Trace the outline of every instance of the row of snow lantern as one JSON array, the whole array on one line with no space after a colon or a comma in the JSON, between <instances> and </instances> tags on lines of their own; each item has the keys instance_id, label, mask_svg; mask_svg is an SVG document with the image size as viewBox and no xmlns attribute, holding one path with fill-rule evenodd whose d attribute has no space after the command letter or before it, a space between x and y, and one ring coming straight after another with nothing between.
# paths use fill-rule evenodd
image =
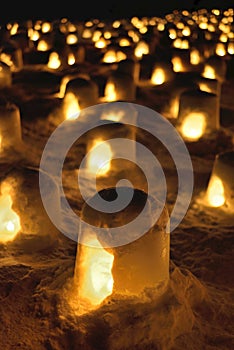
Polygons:
<instances>
[{"instance_id":1,"label":"row of snow lantern","mask_svg":"<svg viewBox=\"0 0 234 350\"><path fill-rule=\"evenodd\" d=\"M153 292L158 296L162 294L167 286L169 275L169 236L167 228L169 219L166 207L161 211L160 203L154 198L149 199L145 191L132 181L134 188L134 195L128 207L115 214L115 223L112 215L104 214L90 207L88 200L82 207L81 217L86 222L97 227L102 227L103 223L110 229L115 228L117 224L125 225L146 207L147 223L152 219L152 209L154 216L159 210L160 214L157 223L142 237L135 237L133 232L127 234L130 238L129 244L111 246L107 239L110 235L100 237L91 229L87 230L84 225L80 227L76 263L74 273L74 287L71 291L72 295L72 304L77 299L77 305L83 304L83 308L77 312L85 312L98 306L110 295L141 296L145 288L152 288ZM18 244L29 252L47 249L56 244L60 233L47 216L40 197L39 188L39 172L36 168L14 167L1 179L1 193L0 200L1 210L0 241L5 244L11 242ZM114 166L106 161L106 150L101 146L97 153L91 154L94 160L88 158L86 171L96 172L104 160L107 164L99 174L103 181L98 193L107 201L113 200L116 195L115 184L116 178L110 183L109 173L116 175L118 166ZM4 151L12 152L22 141L20 133L20 120L19 109L14 105L8 105L1 108L1 130L3 138L9 139L8 150L5 146L2 150L4 157ZM98 124L102 128L88 133L87 138L89 142L88 149L97 147L97 141L104 138L108 139L114 135L136 139L134 130L121 123L115 123L114 128L105 123L108 112L105 108ZM45 188L41 189L48 198L53 198L50 204L58 215L61 211L58 189L54 180L48 174L43 173ZM116 104L114 109L109 110L110 114L117 114L121 112ZM7 137L12 128L17 131L12 138ZM131 108L126 112L126 107L122 113L134 114L135 110ZM135 150L132 148L132 160L135 156ZM157 269L150 269L153 264ZM126 193L127 187L121 189ZM143 260L146 253L148 258ZM8 164L8 157L4 162ZM125 275L121 274L125 268ZM96 163L99 155L99 164ZM110 161L113 156L109 155Z\"/></svg>"},{"instance_id":2,"label":"row of snow lantern","mask_svg":"<svg viewBox=\"0 0 234 350\"><path fill-rule=\"evenodd\" d=\"M105 236L99 237L95 231L89 230L85 226L80 228L80 233L74 277L74 287L72 291L72 301L77 300L77 305L83 304L81 313L94 308L101 304L106 298L114 293L126 296L141 296L145 288L150 288L159 295L165 290L169 276L169 237L167 229L169 217L165 207L155 226L143 236L126 245L109 246ZM57 242L59 232L50 221L41 202L38 184L39 170L24 168L13 169L1 182L1 235L2 241L13 240L15 236L21 230L17 243L22 243L23 250L27 248L30 252L35 249L44 249ZM82 217L85 222L100 228L105 222L105 227L114 228L113 224L125 225L131 217L135 217L142 209L146 202L157 211L160 206L155 198L148 203L146 192L136 184L133 199L127 211L120 212L113 222L112 215L104 214L91 208L88 201L82 206ZM208 190L208 199L213 195L211 187L219 190L212 198L217 206L230 204L232 199L231 190L231 179L233 168L233 154L220 155L216 164ZM88 160L88 171L97 171L99 166L105 161L103 172L99 173L104 180L99 193L106 200L113 200L116 195L116 191L109 180L110 169L115 173L118 169L114 169L110 163L112 156L110 151L107 155L101 144L100 154L94 154L95 162ZM10 144L16 142L15 147L21 142L19 110L14 106L8 106L2 109L1 118L3 136L7 137L12 127L16 129L16 138L12 137ZM100 122L106 133L105 138L107 139L113 136L128 137L135 140L135 132L129 129L126 136L126 125L119 123L111 124L112 128L105 124L105 120L114 115L114 121L118 115L124 117L125 108L122 112L117 104L110 104L109 113L102 116L104 124ZM57 213L61 211L57 186L55 182L45 173L47 187L43 188L44 194L50 197L53 192L51 205ZM96 148L98 140L103 142L103 129L88 134L89 148ZM100 164L96 162L98 155L101 155ZM149 209L147 219L151 218L152 214ZM127 111L127 115L134 114L134 111ZM151 265L158 267L152 270ZM147 255L149 259L142 259ZM128 188L122 187L125 192ZM140 261L140 266L135 262ZM94 163L94 169L90 168ZM133 159L135 154L133 149ZM128 168L128 176L130 172Z\"/></svg>"},{"instance_id":3,"label":"row of snow lantern","mask_svg":"<svg viewBox=\"0 0 234 350\"><path fill-rule=\"evenodd\" d=\"M200 50L202 55L203 50L206 58L214 54L221 56L231 56L234 52L234 48L232 23L228 15L223 17L228 21L222 22L216 29L213 22L215 35L221 35L218 39L215 37L202 40L198 35L198 29L204 32L205 28L201 28L193 25L197 22L186 26L183 22L175 19L175 23L171 24L168 29L169 38L169 42L165 43L163 38L160 24L165 26L163 20L157 19L152 23L153 20L141 21L133 18L126 27L126 31L122 29L120 20L119 26L113 25L112 30L116 30L119 32L105 31L105 28L110 26L103 23L92 24L92 21L79 25L68 22L67 27L62 32L57 23L54 29L52 23L48 22L36 23L32 25L27 24L23 31L19 24L8 24L6 31L5 38L3 38L2 59L14 65L18 68L24 64L24 59L33 62L42 62L47 63L50 68L57 69L62 66L66 66L83 62L85 58L87 59L86 40L81 41L77 33L80 26L83 34L86 30L90 31L91 41L95 48L99 49L103 55L104 62L116 62L125 58L134 57L140 59L149 53L153 54L166 46L178 49L182 51L191 51L191 62L197 62ZM140 30L142 27L147 29L147 26L151 28L145 32ZM30 47L30 40L37 44ZM138 32L138 33L131 29L131 24ZM159 35L155 34L154 28L161 34ZM66 23L60 23L62 27L66 27ZM15 50L14 58L10 57ZM89 50L93 45L87 45ZM84 39L90 38L86 34ZM203 24L208 24L205 20ZM4 40L6 46L4 49ZM199 22L203 23L200 18ZM189 22L189 18L185 19ZM192 30L193 34L190 36Z\"/></svg>"}]
</instances>

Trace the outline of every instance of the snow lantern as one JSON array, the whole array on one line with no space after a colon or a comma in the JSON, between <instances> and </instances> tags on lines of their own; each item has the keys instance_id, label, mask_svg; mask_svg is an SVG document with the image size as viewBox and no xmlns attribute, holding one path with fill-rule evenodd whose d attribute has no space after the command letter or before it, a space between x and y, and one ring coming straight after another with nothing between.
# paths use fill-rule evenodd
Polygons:
<instances>
[{"instance_id":1,"label":"snow lantern","mask_svg":"<svg viewBox=\"0 0 234 350\"><path fill-rule=\"evenodd\" d=\"M0 157L1 161L0 162L4 162L8 161L21 153L23 148L23 145L21 129L21 121L19 108L15 104L5 101L1 101L0 108Z\"/></svg>"},{"instance_id":2,"label":"snow lantern","mask_svg":"<svg viewBox=\"0 0 234 350\"><path fill-rule=\"evenodd\" d=\"M157 220L153 223L152 212L155 214L161 205L157 200L148 196L144 191L137 189L133 189L133 195L128 205L123 209L115 213L104 213L95 209L86 201L83 206L81 212L81 221L74 276L75 288L75 293L77 294L80 306L87 312L100 306L108 297L141 298L146 291L151 291L157 297L163 294L167 286L169 279L169 240L168 225L169 219L168 212L166 207L161 208ZM126 225L137 218L140 214L141 215L140 222L142 233L124 232L130 241L123 245L119 239L120 232L117 238L111 229L116 228L118 233L118 228ZM116 188L107 188L95 194L90 200L94 200L99 194L104 201L110 202L116 199ZM105 228L107 233L100 233L99 228ZM145 230L145 222L149 223L150 228ZM128 188L122 187L121 191L128 191ZM144 214L141 213L145 207Z\"/></svg>"},{"instance_id":3,"label":"snow lantern","mask_svg":"<svg viewBox=\"0 0 234 350\"><path fill-rule=\"evenodd\" d=\"M224 58L219 56L211 56L204 62L204 66L202 74L203 77L210 79L216 79L220 81L222 83L224 82L226 78L227 64Z\"/></svg>"},{"instance_id":4,"label":"snow lantern","mask_svg":"<svg viewBox=\"0 0 234 350\"><path fill-rule=\"evenodd\" d=\"M5 228L13 234L18 229L20 231L16 237L19 244L27 251L47 249L47 248L52 246L58 241L59 233L57 229L52 222L45 209L42 201L41 194L49 201L51 201L51 208L54 208L50 215L54 215L55 220L58 221L58 214L60 211L60 198L57 184L50 175L35 168L27 167L14 167L9 171L5 173L2 177L0 185L0 203L5 206L5 211L1 211L0 215L6 217ZM43 176L43 188L39 186L39 176Z\"/></svg>"},{"instance_id":5,"label":"snow lantern","mask_svg":"<svg viewBox=\"0 0 234 350\"><path fill-rule=\"evenodd\" d=\"M106 81L104 92L103 102L124 101L131 102L135 101L136 97L136 85L132 76L128 74L117 71L115 71L110 73Z\"/></svg>"},{"instance_id":6,"label":"snow lantern","mask_svg":"<svg viewBox=\"0 0 234 350\"><path fill-rule=\"evenodd\" d=\"M107 177L112 173L116 174L123 169L124 160L117 155L120 154L125 155L126 151L124 143L121 150L121 144L119 141L117 150L111 144L111 139L125 139L127 138L131 140L135 141L136 137L136 132L134 128L130 125L119 122L112 121L111 124L109 120L102 119L98 122L98 126L92 129L87 132L86 141L86 154L85 167L87 171L98 177L107 176ZM128 156L131 157L132 161L135 161L136 154L135 142L132 142L128 150ZM119 158L121 159L112 159L113 158Z\"/></svg>"},{"instance_id":7,"label":"snow lantern","mask_svg":"<svg viewBox=\"0 0 234 350\"><path fill-rule=\"evenodd\" d=\"M81 110L90 106L98 104L99 95L98 86L93 80L82 77L78 77L71 79L67 82L64 95L62 106L64 117L64 119L75 119L79 116L80 110Z\"/></svg>"},{"instance_id":8,"label":"snow lantern","mask_svg":"<svg viewBox=\"0 0 234 350\"><path fill-rule=\"evenodd\" d=\"M174 74L172 64L168 62L159 61L159 62L154 63L152 69L150 79L151 84L156 85L161 85L167 82L172 80L174 78Z\"/></svg>"},{"instance_id":9,"label":"snow lantern","mask_svg":"<svg viewBox=\"0 0 234 350\"><path fill-rule=\"evenodd\" d=\"M198 89L186 91L181 94L180 99L179 106L179 110L177 122L177 127L181 134L184 139L188 141L196 141L200 139L205 137L212 136L219 128L220 119L219 112L219 99L217 95L199 90Z\"/></svg>"},{"instance_id":10,"label":"snow lantern","mask_svg":"<svg viewBox=\"0 0 234 350\"><path fill-rule=\"evenodd\" d=\"M230 212L234 212L234 184L233 180L234 166L234 151L229 151L217 154L214 163L212 172L209 181L206 193L206 201L209 206L217 208L221 207L221 208L225 209Z\"/></svg>"},{"instance_id":11,"label":"snow lantern","mask_svg":"<svg viewBox=\"0 0 234 350\"><path fill-rule=\"evenodd\" d=\"M2 62L0 62L0 88L7 88L11 86L12 84L12 72L10 68L6 63Z\"/></svg>"}]
</instances>

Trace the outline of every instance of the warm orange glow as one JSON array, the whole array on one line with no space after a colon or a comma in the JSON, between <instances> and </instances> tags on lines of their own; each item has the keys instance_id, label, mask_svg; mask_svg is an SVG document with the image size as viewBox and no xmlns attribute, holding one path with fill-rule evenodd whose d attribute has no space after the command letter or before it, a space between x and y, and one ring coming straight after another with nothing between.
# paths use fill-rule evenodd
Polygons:
<instances>
[{"instance_id":1,"label":"warm orange glow","mask_svg":"<svg viewBox=\"0 0 234 350\"><path fill-rule=\"evenodd\" d=\"M199 51L196 49L192 49L190 53L190 63L193 65L197 65L199 64L201 60Z\"/></svg>"},{"instance_id":2,"label":"warm orange glow","mask_svg":"<svg viewBox=\"0 0 234 350\"><path fill-rule=\"evenodd\" d=\"M171 59L173 66L173 71L176 72L182 72L183 70L183 65L180 57L174 57Z\"/></svg>"},{"instance_id":3,"label":"warm orange glow","mask_svg":"<svg viewBox=\"0 0 234 350\"><path fill-rule=\"evenodd\" d=\"M215 54L222 57L226 55L226 48L224 43L217 43L215 52L217 53Z\"/></svg>"},{"instance_id":4,"label":"warm orange glow","mask_svg":"<svg viewBox=\"0 0 234 350\"><path fill-rule=\"evenodd\" d=\"M116 111L110 111L102 114L101 116L101 120L108 120L116 122L120 122L121 120L124 115L124 111L120 110Z\"/></svg>"},{"instance_id":5,"label":"warm orange glow","mask_svg":"<svg viewBox=\"0 0 234 350\"><path fill-rule=\"evenodd\" d=\"M75 57L74 55L71 51L68 56L68 61L67 62L69 66L70 64L70 66L75 64L75 60L76 62Z\"/></svg>"},{"instance_id":6,"label":"warm orange glow","mask_svg":"<svg viewBox=\"0 0 234 350\"><path fill-rule=\"evenodd\" d=\"M113 265L114 256L101 247L101 245L97 239L89 242L90 246L86 246L82 251L80 270L79 272L83 276L80 278L79 289L79 297L85 300L88 300L93 306L98 305L107 297L112 294L113 286L114 283L111 270Z\"/></svg>"},{"instance_id":7,"label":"warm orange glow","mask_svg":"<svg viewBox=\"0 0 234 350\"><path fill-rule=\"evenodd\" d=\"M214 207L218 207L222 206L225 202L224 189L223 184L220 178L214 175L213 175L209 183L207 191L207 199L210 206Z\"/></svg>"},{"instance_id":8,"label":"warm orange glow","mask_svg":"<svg viewBox=\"0 0 234 350\"><path fill-rule=\"evenodd\" d=\"M40 36L39 32L35 30L33 30L31 31L29 36L32 41L36 41L39 40Z\"/></svg>"},{"instance_id":9,"label":"warm orange glow","mask_svg":"<svg viewBox=\"0 0 234 350\"><path fill-rule=\"evenodd\" d=\"M106 39L105 38L102 38L98 39L95 43L95 47L98 48L105 48L107 45Z\"/></svg>"},{"instance_id":10,"label":"warm orange glow","mask_svg":"<svg viewBox=\"0 0 234 350\"><path fill-rule=\"evenodd\" d=\"M230 42L228 43L227 52L231 55L233 55L234 53L234 42Z\"/></svg>"},{"instance_id":11,"label":"warm orange glow","mask_svg":"<svg viewBox=\"0 0 234 350\"><path fill-rule=\"evenodd\" d=\"M47 33L51 31L50 30L52 29L52 27L51 23L47 22L43 22L45 23L42 23L41 30L43 33Z\"/></svg>"},{"instance_id":12,"label":"warm orange glow","mask_svg":"<svg viewBox=\"0 0 234 350\"><path fill-rule=\"evenodd\" d=\"M109 82L106 84L105 91L105 101L109 102L116 101L117 97L117 93L116 92L114 83Z\"/></svg>"},{"instance_id":13,"label":"warm orange glow","mask_svg":"<svg viewBox=\"0 0 234 350\"><path fill-rule=\"evenodd\" d=\"M71 92L69 92L65 94L63 104L64 102L64 109L65 119L68 120L75 120L79 117L80 111L79 103L78 103L77 99L73 93Z\"/></svg>"},{"instance_id":14,"label":"warm orange glow","mask_svg":"<svg viewBox=\"0 0 234 350\"><path fill-rule=\"evenodd\" d=\"M49 50L49 46L47 42L45 40L41 39L41 41L40 39L37 46L37 50L40 51L47 51Z\"/></svg>"},{"instance_id":15,"label":"warm orange glow","mask_svg":"<svg viewBox=\"0 0 234 350\"><path fill-rule=\"evenodd\" d=\"M142 58L143 56L144 55L149 54L149 46L146 42L142 41L139 41L136 46L134 52L134 53L137 58Z\"/></svg>"},{"instance_id":16,"label":"warm orange glow","mask_svg":"<svg viewBox=\"0 0 234 350\"><path fill-rule=\"evenodd\" d=\"M92 31L90 30L91 29L85 28L82 34L82 38L85 39L91 39L93 34L92 35Z\"/></svg>"},{"instance_id":17,"label":"warm orange glow","mask_svg":"<svg viewBox=\"0 0 234 350\"><path fill-rule=\"evenodd\" d=\"M185 36L190 36L191 32L190 28L187 26L185 26L182 31L182 34Z\"/></svg>"},{"instance_id":18,"label":"warm orange glow","mask_svg":"<svg viewBox=\"0 0 234 350\"><path fill-rule=\"evenodd\" d=\"M119 46L122 47L130 46L130 41L126 38L121 38L119 42Z\"/></svg>"},{"instance_id":19,"label":"warm orange glow","mask_svg":"<svg viewBox=\"0 0 234 350\"><path fill-rule=\"evenodd\" d=\"M72 45L77 43L78 42L78 38L76 34L69 34L66 38L66 42L68 45Z\"/></svg>"},{"instance_id":20,"label":"warm orange glow","mask_svg":"<svg viewBox=\"0 0 234 350\"><path fill-rule=\"evenodd\" d=\"M203 113L191 112L184 119L181 128L181 132L184 137L189 140L194 141L198 140L204 133L206 125L206 119L204 114Z\"/></svg>"},{"instance_id":21,"label":"warm orange glow","mask_svg":"<svg viewBox=\"0 0 234 350\"><path fill-rule=\"evenodd\" d=\"M10 194L5 193L7 194L0 195L0 242L7 243L5 242L12 241L16 236L21 228L20 222L20 218L18 216L12 209L12 205L13 203Z\"/></svg>"},{"instance_id":22,"label":"warm orange glow","mask_svg":"<svg viewBox=\"0 0 234 350\"><path fill-rule=\"evenodd\" d=\"M172 38L172 40L176 39L177 35L177 33L175 29L171 28L169 30L169 36L171 40Z\"/></svg>"},{"instance_id":23,"label":"warm orange glow","mask_svg":"<svg viewBox=\"0 0 234 350\"><path fill-rule=\"evenodd\" d=\"M58 69L60 67L61 63L59 56L60 55L56 52L51 52L49 56L49 60L47 65L48 67L49 68L54 69Z\"/></svg>"},{"instance_id":24,"label":"warm orange glow","mask_svg":"<svg viewBox=\"0 0 234 350\"><path fill-rule=\"evenodd\" d=\"M17 34L18 28L19 28L19 24L18 23L14 23L11 28L10 30L10 34L13 35Z\"/></svg>"},{"instance_id":25,"label":"warm orange glow","mask_svg":"<svg viewBox=\"0 0 234 350\"><path fill-rule=\"evenodd\" d=\"M96 140L87 157L87 167L90 172L99 175L104 175L110 170L111 166L112 152L111 148L109 144L105 142L105 143L101 140Z\"/></svg>"},{"instance_id":26,"label":"warm orange glow","mask_svg":"<svg viewBox=\"0 0 234 350\"><path fill-rule=\"evenodd\" d=\"M212 91L207 84L203 83L199 83L199 86L200 90L205 92L212 93Z\"/></svg>"},{"instance_id":27,"label":"warm orange glow","mask_svg":"<svg viewBox=\"0 0 234 350\"><path fill-rule=\"evenodd\" d=\"M163 69L161 68L155 68L152 74L151 79L151 83L155 85L160 85L164 83L165 81L165 73Z\"/></svg>"},{"instance_id":28,"label":"warm orange glow","mask_svg":"<svg viewBox=\"0 0 234 350\"><path fill-rule=\"evenodd\" d=\"M124 52L120 51L118 51L116 52L117 62L119 62L126 59L127 57L127 56Z\"/></svg>"},{"instance_id":29,"label":"warm orange glow","mask_svg":"<svg viewBox=\"0 0 234 350\"><path fill-rule=\"evenodd\" d=\"M110 50L106 52L103 57L103 62L106 63L113 63L117 61L116 52L114 50Z\"/></svg>"},{"instance_id":30,"label":"warm orange glow","mask_svg":"<svg viewBox=\"0 0 234 350\"><path fill-rule=\"evenodd\" d=\"M205 65L204 70L202 76L203 74L203 77L210 79L216 79L216 74L214 68L208 65Z\"/></svg>"}]
</instances>

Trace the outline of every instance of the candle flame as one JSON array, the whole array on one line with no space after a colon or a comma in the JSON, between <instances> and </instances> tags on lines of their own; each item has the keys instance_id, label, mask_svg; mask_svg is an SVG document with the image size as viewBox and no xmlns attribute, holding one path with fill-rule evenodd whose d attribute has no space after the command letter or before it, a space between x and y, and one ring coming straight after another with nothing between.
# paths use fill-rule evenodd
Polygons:
<instances>
[{"instance_id":1,"label":"candle flame","mask_svg":"<svg viewBox=\"0 0 234 350\"><path fill-rule=\"evenodd\" d=\"M184 137L189 140L194 141L198 140L203 134L205 130L206 125L206 121L205 116L203 113L197 113L193 112L188 114L183 121L181 129L181 132Z\"/></svg>"},{"instance_id":2,"label":"candle flame","mask_svg":"<svg viewBox=\"0 0 234 350\"><path fill-rule=\"evenodd\" d=\"M218 207L222 206L225 202L224 189L223 184L220 178L216 176L212 176L210 182L208 186L207 193L207 197L209 204L213 207Z\"/></svg>"},{"instance_id":3,"label":"candle flame","mask_svg":"<svg viewBox=\"0 0 234 350\"><path fill-rule=\"evenodd\" d=\"M12 205L13 203L10 194L6 193L5 193L0 196L0 242L7 243L5 242L11 241L15 238L18 232L20 231L21 227L20 223L20 219L16 213L12 210Z\"/></svg>"},{"instance_id":4,"label":"candle flame","mask_svg":"<svg viewBox=\"0 0 234 350\"><path fill-rule=\"evenodd\" d=\"M87 161L89 171L95 174L102 175L106 174L110 169L111 165L112 153L110 145L106 142L104 142L101 140L96 140L88 155L88 163Z\"/></svg>"}]
</instances>

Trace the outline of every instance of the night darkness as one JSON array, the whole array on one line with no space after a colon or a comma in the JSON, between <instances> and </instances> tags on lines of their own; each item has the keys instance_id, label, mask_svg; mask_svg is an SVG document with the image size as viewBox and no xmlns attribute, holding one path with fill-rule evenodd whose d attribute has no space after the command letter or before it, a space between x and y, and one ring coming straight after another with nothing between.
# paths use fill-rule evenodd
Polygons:
<instances>
[{"instance_id":1,"label":"night darkness","mask_svg":"<svg viewBox=\"0 0 234 350\"><path fill-rule=\"evenodd\" d=\"M91 2L87 1L81 2L63 2L52 5L45 1L27 3L27 6L23 5L22 2L15 3L13 7L10 3L4 5L4 9L1 9L0 21L1 23L13 20L42 19L46 19L51 20L66 17L72 20L84 20L92 18L106 19L111 18L127 18L133 16L162 16L176 9L187 9L191 11L201 8L207 8L207 9L216 7L220 8L233 7L233 0L225 0L221 2L218 0L177 0L151 1L149 0L129 2L124 0L114 1L100 0L102 1Z\"/></svg>"}]
</instances>

